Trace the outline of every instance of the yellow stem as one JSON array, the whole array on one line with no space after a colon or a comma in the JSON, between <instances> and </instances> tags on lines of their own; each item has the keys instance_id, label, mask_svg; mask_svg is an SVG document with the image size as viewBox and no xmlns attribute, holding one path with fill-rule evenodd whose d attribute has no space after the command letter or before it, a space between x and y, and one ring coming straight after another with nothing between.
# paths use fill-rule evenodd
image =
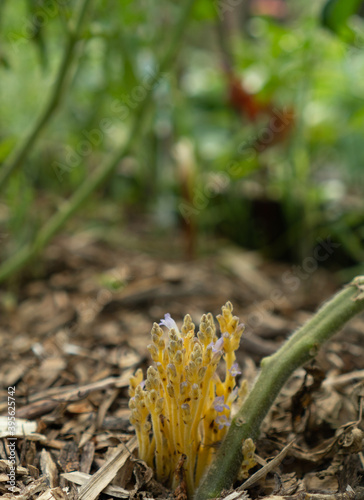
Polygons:
<instances>
[{"instance_id":1,"label":"yellow stem","mask_svg":"<svg viewBox=\"0 0 364 500\"><path fill-rule=\"evenodd\" d=\"M159 416L155 411L151 411L151 415L153 428L153 432L155 441L155 452L156 466L157 478L159 481L163 481L163 448L162 435L160 425L160 421Z\"/></svg>"}]
</instances>

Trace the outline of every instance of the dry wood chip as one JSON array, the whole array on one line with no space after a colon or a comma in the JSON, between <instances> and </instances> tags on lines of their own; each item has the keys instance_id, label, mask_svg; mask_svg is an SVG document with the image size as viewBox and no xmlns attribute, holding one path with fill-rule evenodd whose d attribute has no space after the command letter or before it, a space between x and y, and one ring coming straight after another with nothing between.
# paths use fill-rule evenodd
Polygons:
<instances>
[{"instance_id":1,"label":"dry wood chip","mask_svg":"<svg viewBox=\"0 0 364 500\"><path fill-rule=\"evenodd\" d=\"M247 479L236 491L242 491L252 486L262 479L270 472L280 465L280 464L285 457L288 451L295 441L293 440L281 450L277 456L276 456L264 466L259 470Z\"/></svg>"},{"instance_id":2,"label":"dry wood chip","mask_svg":"<svg viewBox=\"0 0 364 500\"><path fill-rule=\"evenodd\" d=\"M43 381L40 385L39 389L44 390L51 386L54 382L59 376L62 371L66 368L67 364L65 359L61 357L57 356L53 356L47 358L42 361L39 367L39 373L38 375L42 377Z\"/></svg>"},{"instance_id":3,"label":"dry wood chip","mask_svg":"<svg viewBox=\"0 0 364 500\"><path fill-rule=\"evenodd\" d=\"M337 477L332 473L331 474L327 471L322 471L318 472L306 473L303 480L303 484L306 490L311 491L321 491L336 493L339 486Z\"/></svg>"},{"instance_id":4,"label":"dry wood chip","mask_svg":"<svg viewBox=\"0 0 364 500\"><path fill-rule=\"evenodd\" d=\"M135 436L128 442L127 449L124 444L120 446L114 456L103 465L81 488L79 494L79 500L94 500L105 488L109 484L126 461L130 454L137 446L137 441Z\"/></svg>"},{"instance_id":5,"label":"dry wood chip","mask_svg":"<svg viewBox=\"0 0 364 500\"><path fill-rule=\"evenodd\" d=\"M40 459L40 468L42 472L47 479L47 483L50 488L54 488L58 486L58 471L56 465L53 460L51 455L48 451L43 448L41 452Z\"/></svg>"},{"instance_id":6,"label":"dry wood chip","mask_svg":"<svg viewBox=\"0 0 364 500\"><path fill-rule=\"evenodd\" d=\"M80 463L80 472L89 473L91 468L94 457L95 450L95 446L93 442L89 441L90 442L87 442L83 448L83 450Z\"/></svg>"},{"instance_id":7,"label":"dry wood chip","mask_svg":"<svg viewBox=\"0 0 364 500\"><path fill-rule=\"evenodd\" d=\"M65 500L67 497L66 493L59 487L55 488L51 488L46 491L40 496L39 496L37 500Z\"/></svg>"},{"instance_id":8,"label":"dry wood chip","mask_svg":"<svg viewBox=\"0 0 364 500\"><path fill-rule=\"evenodd\" d=\"M4 471L8 472L11 466L12 466L12 462L9 460L0 460L0 471ZM20 476L25 476L29 474L28 468L17 465L16 468L16 474Z\"/></svg>"},{"instance_id":9,"label":"dry wood chip","mask_svg":"<svg viewBox=\"0 0 364 500\"><path fill-rule=\"evenodd\" d=\"M18 500L29 500L33 498L36 494L42 491L46 488L46 477L42 477L28 485L18 494L14 497L13 493L8 493L4 494L1 498L5 500L5 499L9 499L14 500L15 497Z\"/></svg>"},{"instance_id":10,"label":"dry wood chip","mask_svg":"<svg viewBox=\"0 0 364 500\"><path fill-rule=\"evenodd\" d=\"M34 434L37 428L37 424L35 421L25 420L27 419L16 418L16 423L15 421L16 426L15 433L11 434L13 436L20 437L27 436L30 434ZM8 420L7 416L0 416L0 439L10 436L8 429Z\"/></svg>"},{"instance_id":11,"label":"dry wood chip","mask_svg":"<svg viewBox=\"0 0 364 500\"><path fill-rule=\"evenodd\" d=\"M109 387L128 387L129 383L129 379L132 374L132 370L127 370L119 377L110 377L87 384L83 385L72 385L53 388L36 394L30 395L28 399L31 402L42 400L46 398L58 398L63 401L71 401L75 396L84 397L92 391L106 389Z\"/></svg>"},{"instance_id":12,"label":"dry wood chip","mask_svg":"<svg viewBox=\"0 0 364 500\"><path fill-rule=\"evenodd\" d=\"M329 376L323 383L323 387L327 386L328 388L334 387L335 389L339 389L348 385L364 380L364 370L357 370L349 373L346 373L342 375L334 376Z\"/></svg>"},{"instance_id":13,"label":"dry wood chip","mask_svg":"<svg viewBox=\"0 0 364 500\"><path fill-rule=\"evenodd\" d=\"M67 412L74 414L83 414L93 412L94 408L93 404L88 400L83 400L75 403L71 403L67 405Z\"/></svg>"},{"instance_id":14,"label":"dry wood chip","mask_svg":"<svg viewBox=\"0 0 364 500\"><path fill-rule=\"evenodd\" d=\"M235 491L230 494L224 497L223 500L249 500L250 497L246 491Z\"/></svg>"},{"instance_id":15,"label":"dry wood chip","mask_svg":"<svg viewBox=\"0 0 364 500\"><path fill-rule=\"evenodd\" d=\"M3 364L2 368L2 372L0 375L0 387L7 387L15 385L27 372L33 363L32 361L21 360L23 361L20 363L15 363L12 361L9 365Z\"/></svg>"},{"instance_id":16,"label":"dry wood chip","mask_svg":"<svg viewBox=\"0 0 364 500\"><path fill-rule=\"evenodd\" d=\"M110 407L115 400L119 393L119 389L113 389L115 390L110 390L109 394L103 400L98 410L96 423L98 428L100 429L105 418L107 412Z\"/></svg>"},{"instance_id":17,"label":"dry wood chip","mask_svg":"<svg viewBox=\"0 0 364 500\"><path fill-rule=\"evenodd\" d=\"M34 478L34 479L38 479L39 477L39 470L38 468L34 466L29 463L28 464L28 459L27 462L27 467L29 471L30 476Z\"/></svg>"},{"instance_id":18,"label":"dry wood chip","mask_svg":"<svg viewBox=\"0 0 364 500\"><path fill-rule=\"evenodd\" d=\"M74 472L61 474L61 476L69 481L79 485L85 485L90 481L93 476L79 471ZM129 491L118 486L108 485L101 492L117 498L123 498L125 499L130 498L130 493ZM92 499L97 497L99 493L94 497L93 492L89 492L91 496L83 497L84 498Z\"/></svg>"},{"instance_id":19,"label":"dry wood chip","mask_svg":"<svg viewBox=\"0 0 364 500\"><path fill-rule=\"evenodd\" d=\"M60 466L64 472L71 472L79 469L79 452L77 444L73 441L72 441L65 444L61 451L57 462Z\"/></svg>"},{"instance_id":20,"label":"dry wood chip","mask_svg":"<svg viewBox=\"0 0 364 500\"><path fill-rule=\"evenodd\" d=\"M91 415L91 417L93 421L89 427L88 426L84 432L83 432L79 442L79 447L82 448L94 435L97 429L97 426L95 420L96 420L96 416L95 415Z\"/></svg>"},{"instance_id":21,"label":"dry wood chip","mask_svg":"<svg viewBox=\"0 0 364 500\"><path fill-rule=\"evenodd\" d=\"M300 491L293 495L282 496L280 495L272 495L265 497L265 500L355 500L355 494L352 488L348 485L345 492L329 493L312 493L304 491Z\"/></svg>"},{"instance_id":22,"label":"dry wood chip","mask_svg":"<svg viewBox=\"0 0 364 500\"><path fill-rule=\"evenodd\" d=\"M31 402L30 404L19 408L17 411L17 416L25 418L25 417L32 418L38 417L53 410L59 403L79 400L85 398L91 391L103 390L112 387L127 387L129 384L129 379L132 371L128 370L119 377L109 377L103 380L80 386L69 386L50 389L33 395L28 398Z\"/></svg>"}]
</instances>

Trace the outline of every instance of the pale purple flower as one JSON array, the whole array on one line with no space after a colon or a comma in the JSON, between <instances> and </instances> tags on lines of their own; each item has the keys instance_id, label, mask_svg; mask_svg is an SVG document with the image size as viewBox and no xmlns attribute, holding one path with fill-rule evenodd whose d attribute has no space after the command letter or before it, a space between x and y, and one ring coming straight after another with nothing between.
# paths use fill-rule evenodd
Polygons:
<instances>
[{"instance_id":1,"label":"pale purple flower","mask_svg":"<svg viewBox=\"0 0 364 500\"><path fill-rule=\"evenodd\" d=\"M140 381L140 384L139 384L144 391L145 384L146 382L144 379L141 383Z\"/></svg>"},{"instance_id":2,"label":"pale purple flower","mask_svg":"<svg viewBox=\"0 0 364 500\"><path fill-rule=\"evenodd\" d=\"M211 342L207 347L211 347L212 348L212 352L215 353L221 350L223 346L224 340L222 336L221 338L216 341L215 343Z\"/></svg>"},{"instance_id":3,"label":"pale purple flower","mask_svg":"<svg viewBox=\"0 0 364 500\"><path fill-rule=\"evenodd\" d=\"M215 410L219 413L224 411L225 407L228 411L230 408L225 404L224 403L224 396L219 396L221 397L216 397L213 402L213 406Z\"/></svg>"},{"instance_id":4,"label":"pale purple flower","mask_svg":"<svg viewBox=\"0 0 364 500\"><path fill-rule=\"evenodd\" d=\"M231 424L225 415L221 415L216 418L215 421L217 423L220 430L224 427L229 427Z\"/></svg>"},{"instance_id":5,"label":"pale purple flower","mask_svg":"<svg viewBox=\"0 0 364 500\"><path fill-rule=\"evenodd\" d=\"M234 377L240 374L241 374L241 372L238 364L236 363L234 363L231 368L232 369L229 369L230 374Z\"/></svg>"},{"instance_id":6,"label":"pale purple flower","mask_svg":"<svg viewBox=\"0 0 364 500\"><path fill-rule=\"evenodd\" d=\"M171 317L169 313L167 313L166 315L165 313L164 319L161 320L159 324L160 325L166 326L169 330L173 329L177 332L179 331L176 323Z\"/></svg>"}]
</instances>

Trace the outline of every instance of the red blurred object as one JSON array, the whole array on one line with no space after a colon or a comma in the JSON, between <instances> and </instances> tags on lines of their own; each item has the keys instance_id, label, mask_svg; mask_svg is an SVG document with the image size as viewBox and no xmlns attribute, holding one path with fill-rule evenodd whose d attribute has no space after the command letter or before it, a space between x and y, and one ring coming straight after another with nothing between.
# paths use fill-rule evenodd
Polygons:
<instances>
[{"instance_id":1,"label":"red blurred object","mask_svg":"<svg viewBox=\"0 0 364 500\"><path fill-rule=\"evenodd\" d=\"M256 151L261 152L267 148L279 143L282 143L286 141L291 133L295 123L295 112L293 106L288 106L283 109L280 109L270 106L268 108L268 120L265 127L260 132L252 145Z\"/></svg>"},{"instance_id":2,"label":"red blurred object","mask_svg":"<svg viewBox=\"0 0 364 500\"><path fill-rule=\"evenodd\" d=\"M238 78L233 75L229 74L228 76L229 86L229 93L228 97L230 105L235 109L243 116L247 116L249 120L253 122L257 119L258 115L265 111L266 106L259 103L254 95L249 93L243 86L241 82Z\"/></svg>"},{"instance_id":3,"label":"red blurred object","mask_svg":"<svg viewBox=\"0 0 364 500\"><path fill-rule=\"evenodd\" d=\"M229 71L227 72L228 84L228 100L230 105L234 109L244 118L246 118L253 123L257 121L258 117L267 117L266 127L262 128L255 141L251 146L260 152L275 144L283 142L287 139L295 123L295 112L293 106L288 106L283 109L276 108L272 102L265 103L261 103L254 94L250 94L244 87L240 79L239 79Z\"/></svg>"},{"instance_id":4,"label":"red blurred object","mask_svg":"<svg viewBox=\"0 0 364 500\"><path fill-rule=\"evenodd\" d=\"M277 19L281 19L286 17L288 13L287 4L282 0L255 0L252 5L251 10L252 15L259 15L272 17Z\"/></svg>"}]
</instances>

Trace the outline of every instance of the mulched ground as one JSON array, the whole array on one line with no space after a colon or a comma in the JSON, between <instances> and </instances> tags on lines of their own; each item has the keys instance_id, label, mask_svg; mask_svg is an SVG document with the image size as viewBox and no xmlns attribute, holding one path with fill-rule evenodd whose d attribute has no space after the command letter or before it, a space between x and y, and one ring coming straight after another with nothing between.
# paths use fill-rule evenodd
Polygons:
<instances>
[{"instance_id":1,"label":"mulched ground","mask_svg":"<svg viewBox=\"0 0 364 500\"><path fill-rule=\"evenodd\" d=\"M151 498L172 498L173 494L155 481L151 470L131 455L136 446L133 430L128 421L128 378L140 365L145 371L150 360L147 348L151 326L168 312L178 323L188 311L197 324L202 314L210 311L216 316L227 299L233 302L235 312L247 326L238 355L244 376L252 383L256 376L259 360L277 349L287 335L309 317L319 304L338 288L328 271L317 270L299 279L293 266L263 261L257 254L233 248L225 248L192 262L186 262L173 257L163 258L137 251L118 249L86 234L59 239L44 254L44 270L42 279L24 281L15 295L10 292L0 291L1 316L0 321L0 438L0 498L38 499ZM236 488L224 494L227 499L275 496L288 498L325 500L362 498L364 489L363 424L361 420L361 403L364 398L364 316L356 318L320 352L314 363L297 371L285 386L265 422L256 449L259 464L251 473L266 467L243 494ZM8 387L15 387L16 415L16 484L12 493L7 488L9 478ZM287 276L297 278L295 289ZM290 442L284 456L278 454ZM279 458L269 467L272 457Z\"/></svg>"}]
</instances>

